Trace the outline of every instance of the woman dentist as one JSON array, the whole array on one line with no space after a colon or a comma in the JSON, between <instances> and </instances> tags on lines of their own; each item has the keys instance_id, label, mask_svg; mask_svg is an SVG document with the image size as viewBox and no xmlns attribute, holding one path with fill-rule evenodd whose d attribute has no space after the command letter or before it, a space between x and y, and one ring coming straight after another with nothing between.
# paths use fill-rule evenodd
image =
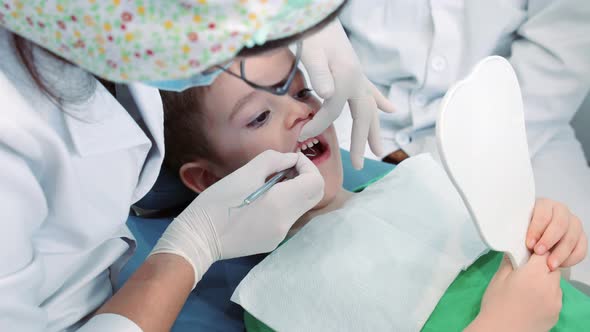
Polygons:
<instances>
[{"instance_id":1,"label":"woman dentist","mask_svg":"<svg viewBox=\"0 0 590 332\"><path fill-rule=\"evenodd\" d=\"M120 291L113 295L111 280L133 250L134 241L125 224L130 206L152 188L164 156L162 104L157 89L133 82L147 82L153 86L171 89L210 84L223 66L236 56L280 46L312 33L333 18L343 5L343 0L293 1L119 1L6 1L0 4L0 32L0 165L0 192L2 231L0 246L0 331L76 330L89 331L152 331L169 329L187 297L210 265L217 260L271 251L283 239L292 223L323 196L323 179L309 161L296 154L264 153L199 196L166 230L151 255ZM302 59L308 67L314 86L326 100L322 117L332 119L339 110L338 106L349 100L358 125L353 134L356 146L363 147L369 136L377 150L377 107L391 112L391 107L361 73L356 57L337 23L310 38L331 48L307 50L304 43ZM229 208L237 205L272 173L295 165L301 175L277 185L252 205L229 214ZM138 107L138 115L124 109L113 96L113 82L127 83ZM352 155L356 167L362 166L362 147ZM305 134L321 131L323 126L315 124ZM351 78L336 83L335 78Z\"/></svg>"}]
</instances>

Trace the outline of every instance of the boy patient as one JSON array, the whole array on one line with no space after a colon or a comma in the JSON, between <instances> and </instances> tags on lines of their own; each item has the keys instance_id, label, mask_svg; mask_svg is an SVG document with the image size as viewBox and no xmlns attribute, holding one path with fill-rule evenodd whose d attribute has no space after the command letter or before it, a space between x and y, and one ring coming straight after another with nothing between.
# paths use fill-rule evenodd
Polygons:
<instances>
[{"instance_id":1,"label":"boy patient","mask_svg":"<svg viewBox=\"0 0 590 332\"><path fill-rule=\"evenodd\" d=\"M264 151L273 150L285 153L300 152L300 158L309 158L319 170L325 181L325 191L322 200L295 223L288 234L292 235L317 216L342 208L354 194L343 189L343 171L335 128L331 126L320 135L302 142L297 140L302 128L320 108L321 104L308 87L301 72L297 72L288 93L281 97L251 87L240 79L223 72L211 86L193 88L180 93L161 91L165 112L166 165L178 173L183 184L199 194L220 179L236 170ZM527 331L548 330L557 322L561 308L562 294L560 290L559 268L575 265L586 256L586 238L579 221L563 205L547 199L539 199L536 204L530 228L527 246L536 252L526 266L514 272L504 259L483 298L478 315L467 328L475 331L491 329ZM271 85L284 80L293 63L293 55L285 49L265 55L248 58L246 62L248 79L262 85ZM234 63L228 70L240 73L239 63Z\"/></svg>"}]
</instances>

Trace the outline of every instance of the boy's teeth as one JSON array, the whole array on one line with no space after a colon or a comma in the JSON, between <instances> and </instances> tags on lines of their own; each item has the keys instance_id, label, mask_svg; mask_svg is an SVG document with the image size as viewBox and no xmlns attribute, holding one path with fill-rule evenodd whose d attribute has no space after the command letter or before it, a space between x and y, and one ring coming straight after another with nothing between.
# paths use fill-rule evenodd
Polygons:
<instances>
[{"instance_id":1,"label":"boy's teeth","mask_svg":"<svg viewBox=\"0 0 590 332\"><path fill-rule=\"evenodd\" d=\"M313 138L306 142L302 143L301 144L298 148L297 146L297 152L299 152L305 150L309 148L312 148L315 144L319 144L319 140L317 138Z\"/></svg>"}]
</instances>

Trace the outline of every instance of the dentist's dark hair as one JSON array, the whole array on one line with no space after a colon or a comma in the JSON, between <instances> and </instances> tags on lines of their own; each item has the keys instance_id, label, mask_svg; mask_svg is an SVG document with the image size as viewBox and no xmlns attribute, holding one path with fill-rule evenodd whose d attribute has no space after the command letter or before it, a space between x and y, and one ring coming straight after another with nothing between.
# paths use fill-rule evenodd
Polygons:
<instances>
[{"instance_id":1,"label":"dentist's dark hair","mask_svg":"<svg viewBox=\"0 0 590 332\"><path fill-rule=\"evenodd\" d=\"M93 75L65 59L46 49L39 46L25 38L14 33L10 33L11 40L14 54L18 60L23 66L33 83L48 99L51 102L64 111L64 104L74 104L86 101L94 92L96 87L95 78L99 81L114 95L114 83L109 82ZM81 74L76 82L76 89L65 89L61 82L60 72L63 68L59 68L49 76L40 71L37 62L37 56L41 56L46 59L52 60L59 65L70 66L79 70Z\"/></svg>"},{"instance_id":2,"label":"dentist's dark hair","mask_svg":"<svg viewBox=\"0 0 590 332\"><path fill-rule=\"evenodd\" d=\"M35 63L33 51L34 44L19 35L12 33L12 41L16 55L19 60L23 65L36 86L54 103L61 104L61 99L55 90L49 88L49 87L41 76ZM62 58L50 52L48 53L59 59L63 60Z\"/></svg>"}]
</instances>

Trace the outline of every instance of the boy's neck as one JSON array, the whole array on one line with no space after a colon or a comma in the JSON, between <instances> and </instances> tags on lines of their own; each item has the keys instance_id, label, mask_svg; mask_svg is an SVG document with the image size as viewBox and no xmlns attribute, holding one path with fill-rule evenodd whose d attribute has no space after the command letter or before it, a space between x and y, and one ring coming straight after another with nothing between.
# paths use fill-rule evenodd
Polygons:
<instances>
[{"instance_id":1,"label":"boy's neck","mask_svg":"<svg viewBox=\"0 0 590 332\"><path fill-rule=\"evenodd\" d=\"M302 215L291 228L288 233L288 236L292 236L297 232L312 219L318 216L341 208L344 204L353 194L353 193L341 188L333 199L325 206L321 208L311 210Z\"/></svg>"}]
</instances>

